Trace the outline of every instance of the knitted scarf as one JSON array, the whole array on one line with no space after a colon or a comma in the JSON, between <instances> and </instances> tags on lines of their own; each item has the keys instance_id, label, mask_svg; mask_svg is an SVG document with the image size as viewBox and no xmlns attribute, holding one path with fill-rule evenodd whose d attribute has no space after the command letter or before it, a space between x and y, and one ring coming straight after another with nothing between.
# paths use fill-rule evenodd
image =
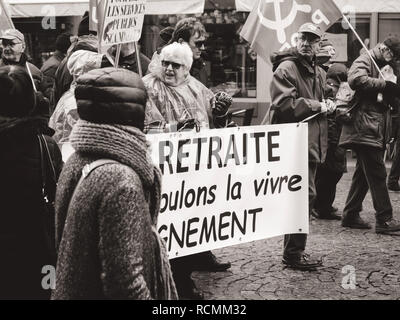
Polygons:
<instances>
[{"instance_id":1,"label":"knitted scarf","mask_svg":"<svg viewBox=\"0 0 400 320\"><path fill-rule=\"evenodd\" d=\"M145 192L149 206L152 222L153 237L156 244L157 256L156 268L154 271L154 277L157 281L157 291L158 299L174 300L178 297L169 262L166 247L164 242L157 230L157 223L161 197L161 173L159 169L153 165L148 149L145 134L138 129L133 127L121 125L115 125L97 124L83 120L78 120L70 136L70 141L74 149L78 152L88 153L97 155L102 158L112 159L132 168L139 176L146 192Z\"/></svg>"}]
</instances>

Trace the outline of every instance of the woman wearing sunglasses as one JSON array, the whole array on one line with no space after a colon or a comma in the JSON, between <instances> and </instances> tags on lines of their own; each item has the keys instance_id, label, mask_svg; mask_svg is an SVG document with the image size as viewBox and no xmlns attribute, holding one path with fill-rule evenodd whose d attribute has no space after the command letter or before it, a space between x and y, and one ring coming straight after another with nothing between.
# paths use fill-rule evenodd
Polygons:
<instances>
[{"instance_id":1,"label":"woman wearing sunglasses","mask_svg":"<svg viewBox=\"0 0 400 320\"><path fill-rule=\"evenodd\" d=\"M187 44L173 43L165 47L161 50L159 64L152 72L143 78L149 98L146 109L145 132L151 133L172 132L196 127L197 129L210 127L211 111L211 107L214 97L213 93L200 82L191 76L189 72L193 62L193 57L191 49Z\"/></svg>"}]
</instances>

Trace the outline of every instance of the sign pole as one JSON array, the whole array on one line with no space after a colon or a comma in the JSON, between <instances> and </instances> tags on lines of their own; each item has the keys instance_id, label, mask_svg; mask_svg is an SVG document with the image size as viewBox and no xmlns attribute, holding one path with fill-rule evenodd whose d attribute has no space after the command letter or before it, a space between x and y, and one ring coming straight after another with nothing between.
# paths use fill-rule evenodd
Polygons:
<instances>
[{"instance_id":1,"label":"sign pole","mask_svg":"<svg viewBox=\"0 0 400 320\"><path fill-rule=\"evenodd\" d=\"M142 66L141 67L140 55L138 43L136 40L134 43L136 56L138 71L139 76L142 77L143 77Z\"/></svg>"},{"instance_id":2,"label":"sign pole","mask_svg":"<svg viewBox=\"0 0 400 320\"><path fill-rule=\"evenodd\" d=\"M115 68L118 68L119 62L121 51L122 44L118 44L117 47L117 49L115 59Z\"/></svg>"}]
</instances>

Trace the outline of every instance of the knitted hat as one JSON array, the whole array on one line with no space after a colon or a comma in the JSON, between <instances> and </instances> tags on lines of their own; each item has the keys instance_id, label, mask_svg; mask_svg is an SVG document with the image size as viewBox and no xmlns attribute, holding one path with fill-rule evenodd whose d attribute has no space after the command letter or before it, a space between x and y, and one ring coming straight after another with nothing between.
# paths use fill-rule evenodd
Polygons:
<instances>
[{"instance_id":1,"label":"knitted hat","mask_svg":"<svg viewBox=\"0 0 400 320\"><path fill-rule=\"evenodd\" d=\"M0 94L2 101L0 105L0 115L7 117L14 117L19 118L26 117L32 114L36 104L36 100L31 78L28 73L24 68L17 66L5 66L0 68Z\"/></svg>"},{"instance_id":2,"label":"knitted hat","mask_svg":"<svg viewBox=\"0 0 400 320\"><path fill-rule=\"evenodd\" d=\"M400 59L400 41L397 37L391 36L387 38L382 42L387 46L387 47L391 49L395 57L399 57Z\"/></svg>"},{"instance_id":3,"label":"knitted hat","mask_svg":"<svg viewBox=\"0 0 400 320\"><path fill-rule=\"evenodd\" d=\"M142 80L138 74L124 69L117 69L113 67L93 70L79 77L77 81L77 86L75 90L75 96L77 101L78 113L81 119L91 122L103 124L117 124L133 126L141 130L144 128L145 108L147 98L147 94Z\"/></svg>"}]
</instances>

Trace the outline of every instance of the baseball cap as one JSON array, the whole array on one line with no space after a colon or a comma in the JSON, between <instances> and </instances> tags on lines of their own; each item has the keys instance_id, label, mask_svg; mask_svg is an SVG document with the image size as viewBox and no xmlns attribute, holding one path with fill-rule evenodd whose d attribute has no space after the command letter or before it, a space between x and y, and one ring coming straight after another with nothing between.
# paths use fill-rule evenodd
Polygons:
<instances>
[{"instance_id":1,"label":"baseball cap","mask_svg":"<svg viewBox=\"0 0 400 320\"><path fill-rule=\"evenodd\" d=\"M4 31L0 37L0 39L8 40L12 40L16 39L20 41L21 42L25 42L24 37L24 36L21 32L16 29L8 29Z\"/></svg>"},{"instance_id":2,"label":"baseball cap","mask_svg":"<svg viewBox=\"0 0 400 320\"><path fill-rule=\"evenodd\" d=\"M319 26L312 23L303 23L305 24L301 25L298 31L298 33L311 33L321 38L323 34L323 33Z\"/></svg>"}]
</instances>

